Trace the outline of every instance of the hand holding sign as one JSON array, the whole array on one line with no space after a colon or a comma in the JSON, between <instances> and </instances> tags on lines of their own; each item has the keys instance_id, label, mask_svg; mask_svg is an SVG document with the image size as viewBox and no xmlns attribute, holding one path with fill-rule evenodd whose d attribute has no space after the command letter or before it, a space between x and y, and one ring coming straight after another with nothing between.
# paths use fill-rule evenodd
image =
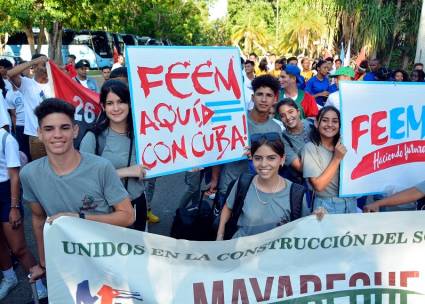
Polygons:
<instances>
[{"instance_id":1,"label":"hand holding sign","mask_svg":"<svg viewBox=\"0 0 425 304\"><path fill-rule=\"evenodd\" d=\"M335 146L334 154L334 158L339 159L337 160L342 160L347 152L347 150L345 146L341 143L341 139L340 138Z\"/></svg>"}]
</instances>

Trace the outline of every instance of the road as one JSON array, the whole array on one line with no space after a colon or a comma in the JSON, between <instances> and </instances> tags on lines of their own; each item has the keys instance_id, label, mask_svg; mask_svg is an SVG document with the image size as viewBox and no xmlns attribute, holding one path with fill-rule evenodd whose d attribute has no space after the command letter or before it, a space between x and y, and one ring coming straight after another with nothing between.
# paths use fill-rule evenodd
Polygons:
<instances>
[{"instance_id":1,"label":"road","mask_svg":"<svg viewBox=\"0 0 425 304\"><path fill-rule=\"evenodd\" d=\"M152 209L161 219L160 223L148 226L149 233L168 235L170 230L173 217L179 201L185 190L184 177L184 173L180 173L174 175L158 178L156 184L156 188L152 204ZM19 279L19 284L8 296L5 300L1 301L2 304L24 304L32 301L31 290L24 273L20 266L17 266L17 271ZM29 209L25 207L25 228L26 238L31 250L35 255L37 251L31 227L31 217Z\"/></svg>"}]
</instances>

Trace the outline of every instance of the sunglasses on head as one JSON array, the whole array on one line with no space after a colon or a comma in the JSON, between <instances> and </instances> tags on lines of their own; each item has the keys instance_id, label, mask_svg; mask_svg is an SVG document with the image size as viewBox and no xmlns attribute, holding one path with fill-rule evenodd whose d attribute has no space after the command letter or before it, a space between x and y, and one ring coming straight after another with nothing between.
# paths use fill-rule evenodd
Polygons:
<instances>
[{"instance_id":1,"label":"sunglasses on head","mask_svg":"<svg viewBox=\"0 0 425 304\"><path fill-rule=\"evenodd\" d=\"M276 141L281 140L281 137L279 133L275 132L269 132L265 133L259 133L250 135L251 143L263 141L262 140L272 141Z\"/></svg>"}]
</instances>

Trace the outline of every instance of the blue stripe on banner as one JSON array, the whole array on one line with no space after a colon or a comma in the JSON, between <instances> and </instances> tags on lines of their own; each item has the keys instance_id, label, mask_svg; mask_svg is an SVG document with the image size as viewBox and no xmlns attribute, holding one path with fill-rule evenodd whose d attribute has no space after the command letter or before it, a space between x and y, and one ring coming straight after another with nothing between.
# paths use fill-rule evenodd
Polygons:
<instances>
[{"instance_id":1,"label":"blue stripe on banner","mask_svg":"<svg viewBox=\"0 0 425 304\"><path fill-rule=\"evenodd\" d=\"M207 102L204 104L208 107L220 106L233 105L237 105L241 103L240 100L231 100L227 101L217 101Z\"/></svg>"},{"instance_id":2,"label":"blue stripe on banner","mask_svg":"<svg viewBox=\"0 0 425 304\"><path fill-rule=\"evenodd\" d=\"M215 116L211 118L211 121L212 123L217 122L226 121L230 121L232 120L232 116Z\"/></svg>"},{"instance_id":3,"label":"blue stripe on banner","mask_svg":"<svg viewBox=\"0 0 425 304\"><path fill-rule=\"evenodd\" d=\"M239 108L234 108L226 109L214 110L214 113L219 114L225 113L238 112L243 112L244 110L245 109L241 107Z\"/></svg>"}]
</instances>

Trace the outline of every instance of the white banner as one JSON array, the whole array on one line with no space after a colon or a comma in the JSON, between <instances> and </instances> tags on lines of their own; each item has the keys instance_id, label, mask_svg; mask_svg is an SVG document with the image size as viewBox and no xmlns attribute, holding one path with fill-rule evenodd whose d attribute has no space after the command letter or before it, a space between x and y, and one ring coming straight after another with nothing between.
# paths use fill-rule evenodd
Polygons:
<instances>
[{"instance_id":1,"label":"white banner","mask_svg":"<svg viewBox=\"0 0 425 304\"><path fill-rule=\"evenodd\" d=\"M61 217L51 225L46 225L44 233L49 297L49 304L161 303L227 304L248 303L322 303L326 299L328 303L398 303L425 304L425 224L422 212L391 212L393 213L328 215L319 223L314 216L306 217L259 235L221 242L196 242L180 240L69 217Z\"/></svg>"},{"instance_id":2,"label":"white banner","mask_svg":"<svg viewBox=\"0 0 425 304\"><path fill-rule=\"evenodd\" d=\"M425 172L423 164L425 160L425 85L418 83L362 82L340 82L341 113L342 139L348 150L341 165L340 176L340 196L366 195L391 191L399 191L412 186L425 179Z\"/></svg>"},{"instance_id":3,"label":"white banner","mask_svg":"<svg viewBox=\"0 0 425 304\"><path fill-rule=\"evenodd\" d=\"M243 159L244 148L248 143L247 125L240 59L237 48L221 47L127 47L127 57L132 104L132 109L136 143L137 162L149 168L147 177L159 176L188 170L195 167L203 167Z\"/></svg>"}]
</instances>

